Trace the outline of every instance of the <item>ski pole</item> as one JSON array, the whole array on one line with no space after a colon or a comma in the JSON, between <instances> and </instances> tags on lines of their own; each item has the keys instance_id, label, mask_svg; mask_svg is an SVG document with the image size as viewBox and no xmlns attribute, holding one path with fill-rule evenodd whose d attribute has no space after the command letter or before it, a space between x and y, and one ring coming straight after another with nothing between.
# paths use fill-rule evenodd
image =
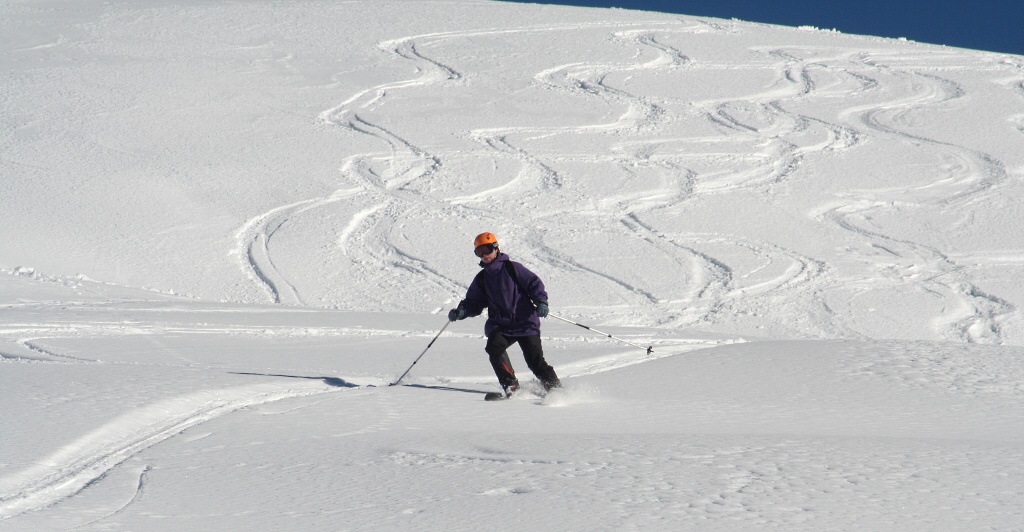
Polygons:
<instances>
[{"instance_id":1,"label":"ski pole","mask_svg":"<svg viewBox=\"0 0 1024 532\"><path fill-rule=\"evenodd\" d=\"M447 327L452 322L448 320L441 329L430 342L420 355L415 359L410 367L394 382L388 385L391 386L396 385L406 376L429 349L441 334Z\"/></svg>"},{"instance_id":2,"label":"ski pole","mask_svg":"<svg viewBox=\"0 0 1024 532\"><path fill-rule=\"evenodd\" d=\"M626 344L646 350L647 355L653 354L653 346L649 346L645 347L614 336L610 334L602 332L585 325L575 322L554 314L549 314L549 316L557 319L583 328L616 340Z\"/></svg>"}]
</instances>

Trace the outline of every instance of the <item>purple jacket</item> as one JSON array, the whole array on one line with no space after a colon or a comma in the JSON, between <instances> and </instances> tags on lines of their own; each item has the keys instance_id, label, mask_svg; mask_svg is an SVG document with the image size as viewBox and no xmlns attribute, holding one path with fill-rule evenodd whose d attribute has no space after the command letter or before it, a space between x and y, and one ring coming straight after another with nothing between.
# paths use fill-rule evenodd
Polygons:
<instances>
[{"instance_id":1,"label":"purple jacket","mask_svg":"<svg viewBox=\"0 0 1024 532\"><path fill-rule=\"evenodd\" d=\"M474 279L467 291L466 296L458 305L466 310L466 317L479 316L486 307L488 314L488 318L485 324L485 333L488 337L497 332L510 336L531 336L540 334L540 322L530 298L536 303L547 302L547 294L540 278L521 264L510 260L506 254L500 253L489 265L479 264L483 269ZM518 278L518 285L506 269L506 262L510 264L515 271Z\"/></svg>"}]
</instances>

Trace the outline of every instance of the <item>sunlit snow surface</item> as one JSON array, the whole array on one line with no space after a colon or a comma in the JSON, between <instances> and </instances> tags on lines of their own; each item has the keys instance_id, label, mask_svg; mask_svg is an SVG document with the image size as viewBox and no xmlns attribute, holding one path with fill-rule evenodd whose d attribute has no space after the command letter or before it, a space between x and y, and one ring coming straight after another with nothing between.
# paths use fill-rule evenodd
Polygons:
<instances>
[{"instance_id":1,"label":"sunlit snow surface","mask_svg":"<svg viewBox=\"0 0 1024 532\"><path fill-rule=\"evenodd\" d=\"M0 214L0 529L167 530L403 530L742 530L1017 530L1024 515L1024 58L831 32L653 13L472 1L116 2L9 1L0 6ZM654 350L653 354L557 320L544 320L544 351L567 387L543 398L531 392L498 404L481 400L497 386L483 351L482 317L450 325L424 354L477 269L470 242L481 231L496 232L503 250L544 278L554 313ZM524 383L531 379L517 347L510 356ZM422 355L400 386L388 386Z\"/></svg>"}]
</instances>

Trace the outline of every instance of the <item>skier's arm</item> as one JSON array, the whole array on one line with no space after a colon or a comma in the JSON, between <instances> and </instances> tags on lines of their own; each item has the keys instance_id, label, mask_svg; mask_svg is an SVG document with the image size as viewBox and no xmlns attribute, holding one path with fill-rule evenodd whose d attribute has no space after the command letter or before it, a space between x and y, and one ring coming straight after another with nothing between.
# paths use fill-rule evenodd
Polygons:
<instances>
[{"instance_id":1,"label":"skier's arm","mask_svg":"<svg viewBox=\"0 0 1024 532\"><path fill-rule=\"evenodd\" d=\"M520 263L514 263L512 267L516 268L516 272L522 288L526 291L530 299L537 305L543 303L547 304L548 298L544 284L538 276Z\"/></svg>"},{"instance_id":2,"label":"skier's arm","mask_svg":"<svg viewBox=\"0 0 1024 532\"><path fill-rule=\"evenodd\" d=\"M457 307L465 310L466 317L472 317L480 315L487 306L487 302L486 291L483 285L483 280L482 275L478 274L468 288L465 299L464 298Z\"/></svg>"}]
</instances>

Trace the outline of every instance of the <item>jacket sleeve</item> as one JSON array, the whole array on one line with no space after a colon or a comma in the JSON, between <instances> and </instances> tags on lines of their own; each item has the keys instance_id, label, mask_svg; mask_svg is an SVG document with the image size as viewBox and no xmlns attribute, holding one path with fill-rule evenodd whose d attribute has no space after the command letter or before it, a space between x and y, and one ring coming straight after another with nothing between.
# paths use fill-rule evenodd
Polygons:
<instances>
[{"instance_id":1,"label":"jacket sleeve","mask_svg":"<svg viewBox=\"0 0 1024 532\"><path fill-rule=\"evenodd\" d=\"M486 290L484 286L483 273L482 271L475 276L468 289L465 298L457 305L466 311L466 317L474 317L480 315L487 306L487 301Z\"/></svg>"},{"instance_id":2,"label":"jacket sleeve","mask_svg":"<svg viewBox=\"0 0 1024 532\"><path fill-rule=\"evenodd\" d=\"M535 304L544 303L548 303L548 296L544 284L538 276L520 263L513 263L521 287Z\"/></svg>"}]
</instances>

